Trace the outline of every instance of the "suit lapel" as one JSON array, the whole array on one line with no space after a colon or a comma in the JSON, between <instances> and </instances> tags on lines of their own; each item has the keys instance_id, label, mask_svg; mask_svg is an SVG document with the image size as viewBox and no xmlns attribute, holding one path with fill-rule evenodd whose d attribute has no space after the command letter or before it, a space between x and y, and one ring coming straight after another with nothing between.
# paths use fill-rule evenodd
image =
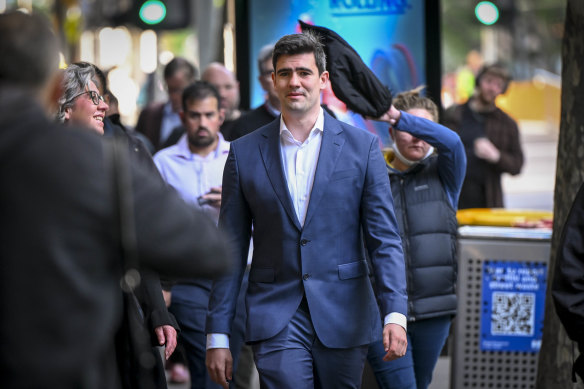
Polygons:
<instances>
[{"instance_id":1,"label":"suit lapel","mask_svg":"<svg viewBox=\"0 0 584 389\"><path fill-rule=\"evenodd\" d=\"M308 225L312 217L318 208L319 203L328 186L329 180L335 168L345 140L341 135L342 131L341 127L325 112L324 128L322 142L309 203L304 226Z\"/></svg>"},{"instance_id":2,"label":"suit lapel","mask_svg":"<svg viewBox=\"0 0 584 389\"><path fill-rule=\"evenodd\" d=\"M259 145L260 153L262 157L266 170L269 179L275 192L288 215L298 229L301 230L301 226L294 209L287 185L283 169L283 165L281 159L279 129L279 120L275 120L271 125L264 129L262 134L263 138Z\"/></svg>"}]
</instances>

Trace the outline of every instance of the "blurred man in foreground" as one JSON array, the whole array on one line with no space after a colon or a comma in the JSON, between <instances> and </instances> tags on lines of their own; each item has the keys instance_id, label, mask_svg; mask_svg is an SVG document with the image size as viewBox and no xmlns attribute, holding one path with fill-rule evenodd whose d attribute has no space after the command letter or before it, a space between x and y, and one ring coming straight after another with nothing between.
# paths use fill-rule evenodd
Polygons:
<instances>
[{"instance_id":1,"label":"blurred man in foreground","mask_svg":"<svg viewBox=\"0 0 584 389\"><path fill-rule=\"evenodd\" d=\"M2 272L0 278L0 371L3 387L90 388L119 388L120 384L114 353L114 336L119 329L122 316L120 278L139 284L131 256L137 259L140 265L170 277L212 277L223 273L228 265L224 243L210 219L187 206L176 194L167 190L161 180L154 179L138 166L130 164L114 172L111 143L89 131L67 130L49 120L46 115L55 113L57 99L62 94L57 40L44 19L15 12L0 15L0 52L6 60L0 61L0 177L9 190L1 191L0 253ZM121 219L126 227L132 223L121 241ZM124 157L125 147L119 147L118 157Z\"/></svg>"}]
</instances>

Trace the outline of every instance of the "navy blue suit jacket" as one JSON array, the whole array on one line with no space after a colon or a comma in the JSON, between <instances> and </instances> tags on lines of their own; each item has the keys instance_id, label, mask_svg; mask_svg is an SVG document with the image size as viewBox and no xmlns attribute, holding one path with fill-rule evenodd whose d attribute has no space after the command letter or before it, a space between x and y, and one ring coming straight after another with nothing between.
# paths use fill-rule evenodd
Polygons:
<instances>
[{"instance_id":1,"label":"navy blue suit jacket","mask_svg":"<svg viewBox=\"0 0 584 389\"><path fill-rule=\"evenodd\" d=\"M254 250L246 301L248 314L246 337L248 341L264 340L277 334L288 324L305 293L316 334L322 343L330 348L346 348L367 344L381 337L380 308L382 317L391 312L407 313L406 281L402 248L394 213L389 178L377 139L374 135L336 120L325 112L323 138L305 223L301 226L294 209L283 170L280 150L279 119L233 142L224 171L222 201L219 226L230 234L233 252L238 264L235 275L215 281L210 301L206 332L229 334L240 284L246 264L249 243L253 228ZM371 270L374 274L381 307L377 305L368 275ZM368 268L363 240L370 256L373 269Z\"/></svg>"}]
</instances>

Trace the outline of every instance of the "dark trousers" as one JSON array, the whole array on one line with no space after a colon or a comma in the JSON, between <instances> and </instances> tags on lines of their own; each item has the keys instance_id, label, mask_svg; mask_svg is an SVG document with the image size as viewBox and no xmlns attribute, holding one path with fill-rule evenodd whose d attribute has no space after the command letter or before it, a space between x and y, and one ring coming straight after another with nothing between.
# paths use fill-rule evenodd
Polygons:
<instances>
[{"instance_id":1,"label":"dark trousers","mask_svg":"<svg viewBox=\"0 0 584 389\"><path fill-rule=\"evenodd\" d=\"M179 341L184 347L187 359L191 382L191 389L220 389L221 386L213 382L210 378L205 365L206 355L206 333L200 329L204 328L205 323L194 323L190 320L189 315L197 317L205 317L207 303L200 307L202 314L194 314L195 308L191 306L187 306L172 303L171 307L171 311L175 316L181 329L180 337ZM237 303L236 312L232 326L230 338L230 349L233 360L233 374L237 373L239 354L244 343L246 315L245 304L245 293L247 289L248 277L248 273L245 273ZM229 386L234 387L233 381Z\"/></svg>"},{"instance_id":2,"label":"dark trousers","mask_svg":"<svg viewBox=\"0 0 584 389\"><path fill-rule=\"evenodd\" d=\"M265 389L302 389L320 388L324 389L351 388L360 388L362 376L368 346L364 346L345 349L333 349L325 347L319 340L314 330L306 302L304 299L290 323L278 334L272 338L252 344L254 356L260 379L260 388Z\"/></svg>"},{"instance_id":3,"label":"dark trousers","mask_svg":"<svg viewBox=\"0 0 584 389\"><path fill-rule=\"evenodd\" d=\"M435 318L427 319L408 323L408 329L407 333L408 343L407 351L405 356L394 361L386 362L382 360L385 353L382 341L375 342L370 345L367 357L369 363L375 374L376 380L380 389L426 389L430 384L435 366L448 336L452 318L448 315Z\"/></svg>"}]
</instances>

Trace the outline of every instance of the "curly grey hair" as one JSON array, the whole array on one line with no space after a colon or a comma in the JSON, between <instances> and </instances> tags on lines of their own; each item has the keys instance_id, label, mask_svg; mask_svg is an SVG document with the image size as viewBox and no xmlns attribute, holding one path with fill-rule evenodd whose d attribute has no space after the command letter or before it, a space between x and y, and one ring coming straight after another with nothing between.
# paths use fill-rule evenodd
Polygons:
<instances>
[{"instance_id":1,"label":"curly grey hair","mask_svg":"<svg viewBox=\"0 0 584 389\"><path fill-rule=\"evenodd\" d=\"M91 81L97 85L101 85L97 75L93 66L80 66L77 64L71 64L64 70L63 83L63 94L59 100L59 112L56 118L61 122L65 122L65 112L67 108L71 108L74 104L74 97L82 93L87 90L88 86Z\"/></svg>"}]
</instances>

